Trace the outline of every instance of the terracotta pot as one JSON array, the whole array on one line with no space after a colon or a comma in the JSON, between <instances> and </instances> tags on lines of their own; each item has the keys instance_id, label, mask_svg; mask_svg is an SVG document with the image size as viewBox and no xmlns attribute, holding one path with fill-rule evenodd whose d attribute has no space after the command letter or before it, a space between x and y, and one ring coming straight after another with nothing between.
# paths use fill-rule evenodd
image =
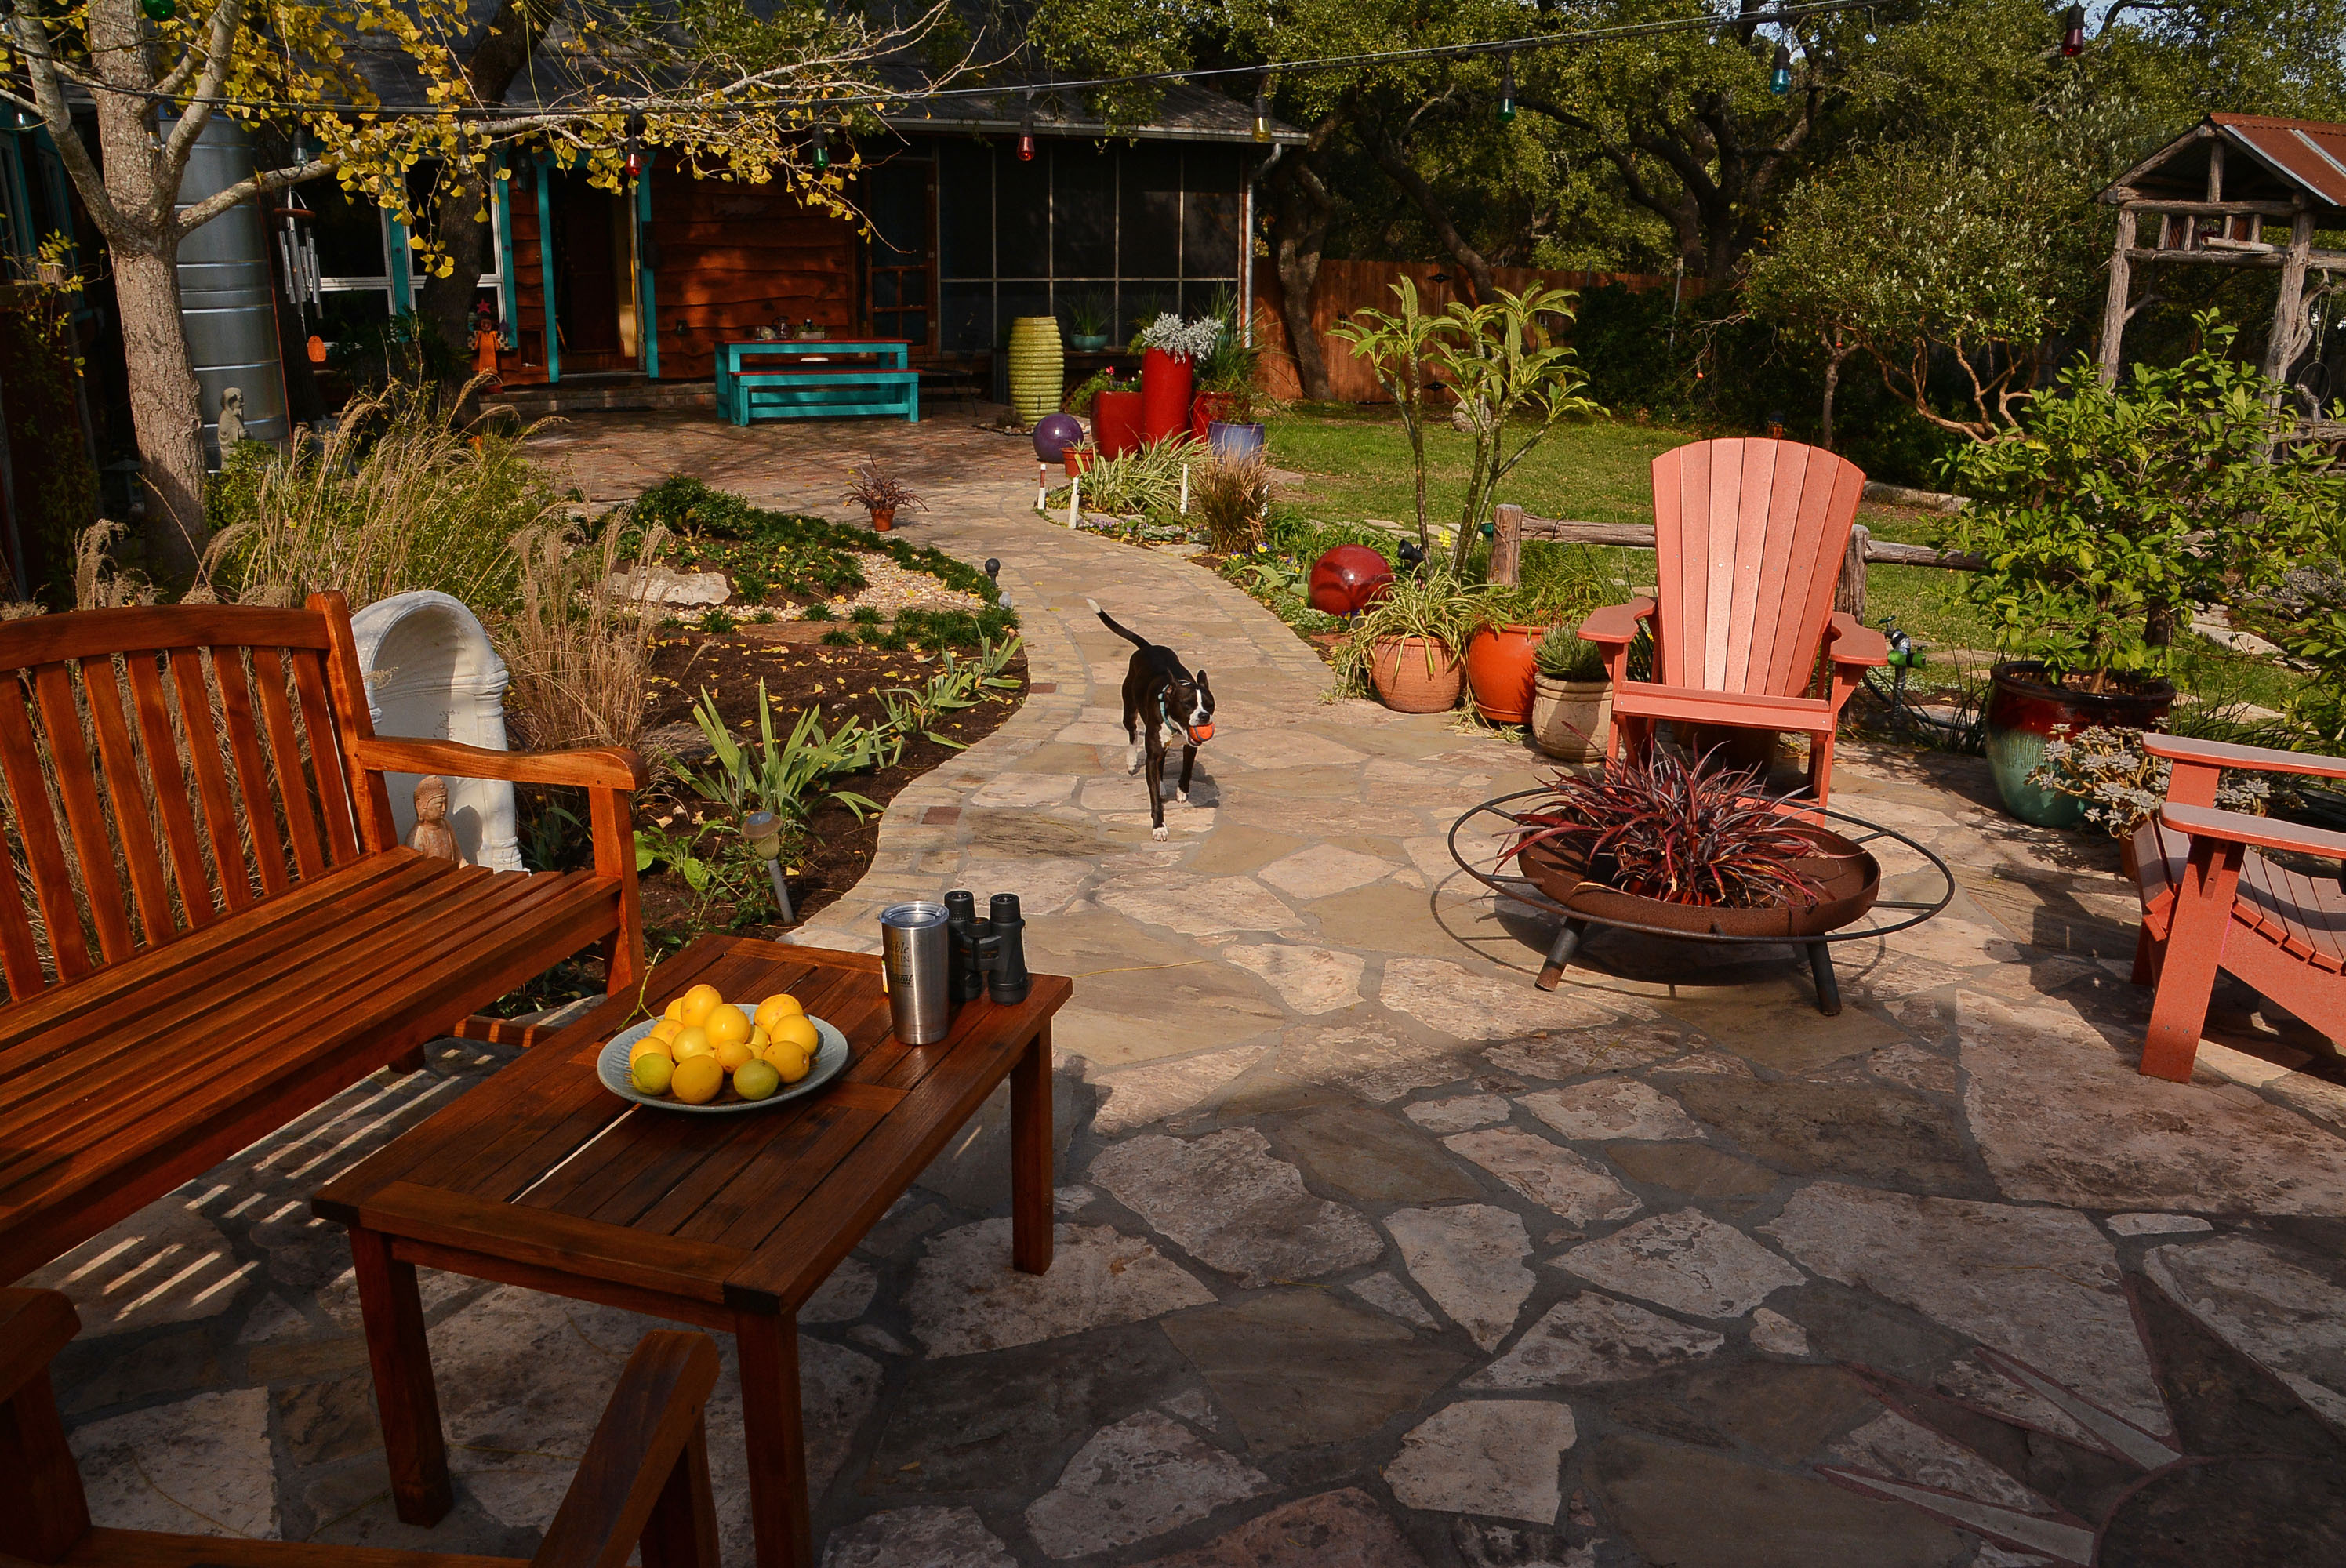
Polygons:
<instances>
[{"instance_id":1,"label":"terracotta pot","mask_svg":"<svg viewBox=\"0 0 2346 1568\"><path fill-rule=\"evenodd\" d=\"M1546 627L1514 624L1478 631L1470 638L1466 654L1466 670L1477 710L1484 719L1494 724L1523 725L1529 721L1536 674L1535 650Z\"/></svg>"},{"instance_id":2,"label":"terracotta pot","mask_svg":"<svg viewBox=\"0 0 2346 1568\"><path fill-rule=\"evenodd\" d=\"M1613 691L1610 680L1566 681L1535 675L1530 722L1531 738L1537 748L1547 755L1571 762L1592 762L1603 759L1608 751Z\"/></svg>"},{"instance_id":3,"label":"terracotta pot","mask_svg":"<svg viewBox=\"0 0 2346 1568\"><path fill-rule=\"evenodd\" d=\"M2049 683L2047 667L2039 661L2008 661L1993 667L1993 688L1985 717L1985 752L2004 807L2019 820L2040 827L2068 828L2083 823L2086 802L2027 782L2055 729L2065 727L2073 733L2096 726L2148 730L2161 725L2174 701L2174 687L2164 680L2134 691L2090 694Z\"/></svg>"},{"instance_id":4,"label":"terracotta pot","mask_svg":"<svg viewBox=\"0 0 2346 1568\"><path fill-rule=\"evenodd\" d=\"M1137 449L1141 443L1143 395L1138 390L1119 389L1100 391L1095 398L1093 411L1095 447L1102 456L1117 458Z\"/></svg>"},{"instance_id":5,"label":"terracotta pot","mask_svg":"<svg viewBox=\"0 0 2346 1568\"><path fill-rule=\"evenodd\" d=\"M1141 438L1149 443L1167 440L1186 432L1189 424L1193 374L1191 363L1153 348L1144 351L1141 376Z\"/></svg>"},{"instance_id":6,"label":"terracotta pot","mask_svg":"<svg viewBox=\"0 0 2346 1568\"><path fill-rule=\"evenodd\" d=\"M1096 449L1086 447L1070 446L1064 451L1063 458L1066 473L1071 478L1079 476L1087 472L1098 456Z\"/></svg>"},{"instance_id":7,"label":"terracotta pot","mask_svg":"<svg viewBox=\"0 0 2346 1568\"><path fill-rule=\"evenodd\" d=\"M1603 921L1660 932L1800 940L1821 935L1856 921L1872 908L1879 892L1881 870L1874 857L1841 836L1807 822L1790 822L1786 825L1816 846L1817 854L1795 861L1792 866L1821 893L1817 902L1737 909L1676 903L1623 892L1586 877L1586 869L1567 852L1551 844L1538 846L1521 858L1525 873L1540 890L1575 913Z\"/></svg>"},{"instance_id":8,"label":"terracotta pot","mask_svg":"<svg viewBox=\"0 0 2346 1568\"><path fill-rule=\"evenodd\" d=\"M1375 645L1371 661L1371 684L1386 707L1403 713L1432 713L1446 711L1456 705L1464 679L1464 664L1447 644L1436 639L1413 636L1382 640Z\"/></svg>"},{"instance_id":9,"label":"terracotta pot","mask_svg":"<svg viewBox=\"0 0 2346 1568\"><path fill-rule=\"evenodd\" d=\"M1228 392L1200 392L1194 398L1190 421L1190 435L1193 440L1202 442L1208 439L1209 423L1226 421L1236 404L1236 398Z\"/></svg>"},{"instance_id":10,"label":"terracotta pot","mask_svg":"<svg viewBox=\"0 0 2346 1568\"><path fill-rule=\"evenodd\" d=\"M878 532L892 531L896 509L892 507L872 509L870 514L873 528Z\"/></svg>"}]
</instances>

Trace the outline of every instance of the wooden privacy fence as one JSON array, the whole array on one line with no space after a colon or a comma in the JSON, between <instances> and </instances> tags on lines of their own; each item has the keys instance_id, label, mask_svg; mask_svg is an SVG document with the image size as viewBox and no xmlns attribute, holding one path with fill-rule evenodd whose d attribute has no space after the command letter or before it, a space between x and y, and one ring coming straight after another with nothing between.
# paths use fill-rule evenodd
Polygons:
<instances>
[{"instance_id":1,"label":"wooden privacy fence","mask_svg":"<svg viewBox=\"0 0 2346 1568\"><path fill-rule=\"evenodd\" d=\"M1652 524L1605 524L1531 516L1519 504L1502 504L1494 509L1494 533L1487 575L1494 584L1512 585L1519 582L1522 542L1526 539L1653 550L1657 535ZM1866 608L1866 566L1872 563L1969 571L1985 568L1986 561L1974 554L1873 539L1867 526L1853 526L1836 589L1834 607L1863 621Z\"/></svg>"},{"instance_id":2,"label":"wooden privacy fence","mask_svg":"<svg viewBox=\"0 0 2346 1568\"><path fill-rule=\"evenodd\" d=\"M1333 259L1321 261L1312 288L1311 320L1324 355L1334 402L1379 402L1386 398L1368 363L1353 355L1347 342L1331 335L1331 329L1360 309L1386 310L1394 307L1392 286L1405 276L1415 281L1423 311L1438 315L1451 302L1465 300L1464 280L1454 263L1412 263ZM1285 400L1300 397L1301 389L1282 312L1284 292L1272 268L1259 263L1254 271L1255 334L1263 353L1259 380L1270 394ZM1675 280L1664 275L1526 268L1494 268L1494 286L1517 293L1535 283L1580 291L1619 283L1634 290L1673 288ZM1684 279L1682 299L1691 300L1702 290L1700 279Z\"/></svg>"}]
</instances>

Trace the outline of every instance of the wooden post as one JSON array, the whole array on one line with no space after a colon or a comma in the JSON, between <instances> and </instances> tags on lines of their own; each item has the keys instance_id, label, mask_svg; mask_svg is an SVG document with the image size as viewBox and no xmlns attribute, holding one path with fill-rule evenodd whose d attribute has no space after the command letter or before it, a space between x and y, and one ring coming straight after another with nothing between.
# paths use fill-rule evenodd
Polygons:
<instances>
[{"instance_id":1,"label":"wooden post","mask_svg":"<svg viewBox=\"0 0 2346 1568\"><path fill-rule=\"evenodd\" d=\"M2109 270L2097 360L2098 378L2105 386L2115 385L2123 331L2127 318L2131 265L2128 255L2136 241L2137 209L2131 203L2119 210Z\"/></svg>"},{"instance_id":2,"label":"wooden post","mask_svg":"<svg viewBox=\"0 0 2346 1568\"><path fill-rule=\"evenodd\" d=\"M1494 535L1490 552L1487 575L1489 583L1512 586L1519 583L1522 534L1525 511L1520 505L1503 504L1495 508L1494 517Z\"/></svg>"},{"instance_id":3,"label":"wooden post","mask_svg":"<svg viewBox=\"0 0 2346 1568\"><path fill-rule=\"evenodd\" d=\"M2314 214L2300 196L2298 209L2292 220L2291 236L2285 257L2275 312L2270 331L2264 373L2277 382L2285 379L2309 335L2304 330L2304 286L2314 239Z\"/></svg>"},{"instance_id":4,"label":"wooden post","mask_svg":"<svg viewBox=\"0 0 2346 1568\"><path fill-rule=\"evenodd\" d=\"M1867 604L1867 554L1871 531L1863 524L1852 526L1834 596L1834 609L1850 615L1862 625L1864 621Z\"/></svg>"}]
</instances>

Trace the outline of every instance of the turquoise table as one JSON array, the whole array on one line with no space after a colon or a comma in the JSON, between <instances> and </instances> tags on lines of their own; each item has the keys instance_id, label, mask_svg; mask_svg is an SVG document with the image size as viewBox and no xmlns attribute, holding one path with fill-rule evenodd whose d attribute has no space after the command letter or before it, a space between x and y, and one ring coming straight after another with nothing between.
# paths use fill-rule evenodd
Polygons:
<instances>
[{"instance_id":1,"label":"turquoise table","mask_svg":"<svg viewBox=\"0 0 2346 1568\"><path fill-rule=\"evenodd\" d=\"M918 423L918 372L909 366L909 343L903 340L849 339L748 341L721 342L715 361L716 402L721 418L742 426L757 419L880 414L902 416L909 423Z\"/></svg>"}]
</instances>

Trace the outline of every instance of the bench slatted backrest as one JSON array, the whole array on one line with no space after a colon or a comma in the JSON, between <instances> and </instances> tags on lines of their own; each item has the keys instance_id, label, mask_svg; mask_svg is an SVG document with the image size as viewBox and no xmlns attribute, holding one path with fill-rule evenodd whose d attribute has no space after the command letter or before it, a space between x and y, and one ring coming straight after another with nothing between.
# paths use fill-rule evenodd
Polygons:
<instances>
[{"instance_id":1,"label":"bench slatted backrest","mask_svg":"<svg viewBox=\"0 0 2346 1568\"><path fill-rule=\"evenodd\" d=\"M0 970L12 1003L154 947L387 844L388 814L379 778L353 781L347 746L371 732L340 596L319 596L303 610L229 606L129 607L36 617L0 626Z\"/></svg>"},{"instance_id":2,"label":"bench slatted backrest","mask_svg":"<svg viewBox=\"0 0 2346 1568\"><path fill-rule=\"evenodd\" d=\"M1721 439L1696 443L1664 453L1652 463L1658 558L1657 678L1668 685L1750 695L1798 696L1808 687L1864 484L1862 470L1832 453L1797 443L1762 439Z\"/></svg>"}]
</instances>

